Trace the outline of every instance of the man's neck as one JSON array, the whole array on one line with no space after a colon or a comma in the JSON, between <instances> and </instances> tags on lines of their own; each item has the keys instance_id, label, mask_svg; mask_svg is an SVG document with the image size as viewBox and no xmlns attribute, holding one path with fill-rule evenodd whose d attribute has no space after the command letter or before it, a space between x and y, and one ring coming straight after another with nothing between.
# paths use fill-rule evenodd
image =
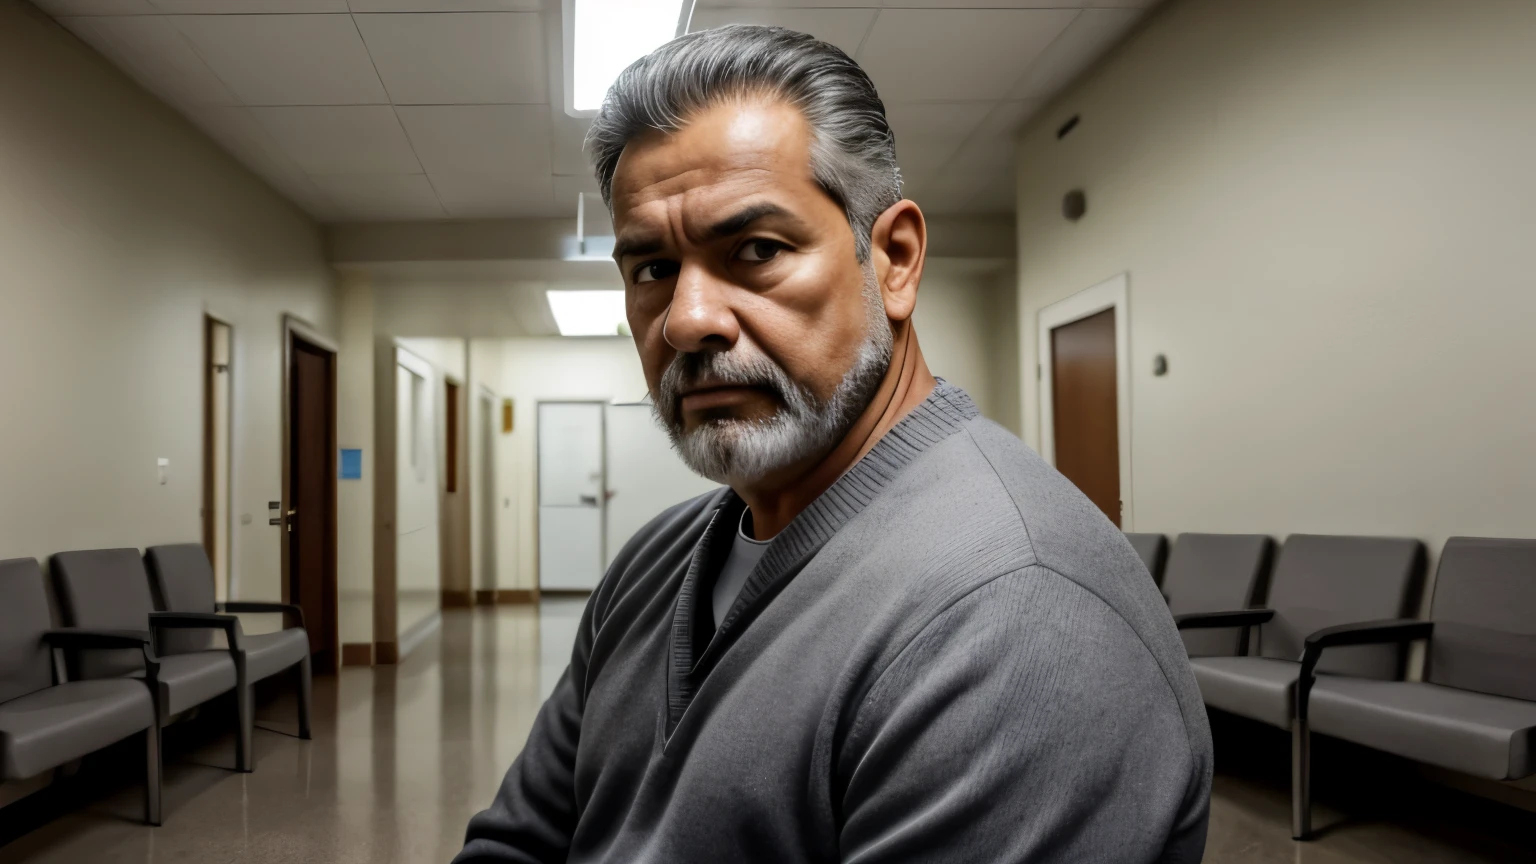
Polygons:
<instances>
[{"instance_id":1,"label":"man's neck","mask_svg":"<svg viewBox=\"0 0 1536 864\"><path fill-rule=\"evenodd\" d=\"M838 445L818 463L794 472L786 481L775 477L766 484L733 487L751 509L753 534L756 540L767 540L777 535L802 511L864 457L903 418L927 398L937 384L926 364L910 322L901 322L894 335L891 363L885 377L868 405Z\"/></svg>"}]
</instances>

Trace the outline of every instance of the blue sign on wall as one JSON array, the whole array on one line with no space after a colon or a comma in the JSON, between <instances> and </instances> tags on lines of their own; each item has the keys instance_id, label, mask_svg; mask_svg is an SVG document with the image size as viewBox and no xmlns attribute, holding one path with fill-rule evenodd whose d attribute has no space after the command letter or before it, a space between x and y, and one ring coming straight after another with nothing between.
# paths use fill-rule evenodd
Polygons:
<instances>
[{"instance_id":1,"label":"blue sign on wall","mask_svg":"<svg viewBox=\"0 0 1536 864\"><path fill-rule=\"evenodd\" d=\"M340 452L339 471L339 478L345 480L356 480L362 478L362 450L342 448Z\"/></svg>"}]
</instances>

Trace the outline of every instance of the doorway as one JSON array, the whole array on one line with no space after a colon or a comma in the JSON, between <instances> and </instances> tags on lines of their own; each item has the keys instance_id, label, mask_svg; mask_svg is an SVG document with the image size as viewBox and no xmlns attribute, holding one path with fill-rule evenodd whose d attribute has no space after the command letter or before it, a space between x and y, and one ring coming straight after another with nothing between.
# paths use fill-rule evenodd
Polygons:
<instances>
[{"instance_id":1,"label":"doorway","mask_svg":"<svg viewBox=\"0 0 1536 864\"><path fill-rule=\"evenodd\" d=\"M468 479L462 454L467 450L467 424L462 422L467 406L462 396L462 385L458 380L444 376L443 383L444 472L440 505L440 537L441 607L466 607L472 605L473 595L470 574L469 496L463 492Z\"/></svg>"},{"instance_id":2,"label":"doorway","mask_svg":"<svg viewBox=\"0 0 1536 864\"><path fill-rule=\"evenodd\" d=\"M204 316L204 353L203 544L214 573L216 601L227 601L233 593L231 582L230 486L231 472L231 382L232 330L229 324L211 316Z\"/></svg>"},{"instance_id":3,"label":"doorway","mask_svg":"<svg viewBox=\"0 0 1536 864\"><path fill-rule=\"evenodd\" d=\"M496 480L497 415L495 397L487 391L480 395L481 439L478 484L480 549L479 553L481 578L476 597L485 598L485 602L494 601L494 593L498 584L497 563L497 513L499 501Z\"/></svg>"},{"instance_id":4,"label":"doorway","mask_svg":"<svg viewBox=\"0 0 1536 864\"><path fill-rule=\"evenodd\" d=\"M603 402L586 402L539 402L537 414L538 522L538 567L540 591L594 591L604 571L604 465Z\"/></svg>"},{"instance_id":5,"label":"doorway","mask_svg":"<svg viewBox=\"0 0 1536 864\"><path fill-rule=\"evenodd\" d=\"M315 672L334 673L339 664L336 553L336 352L333 346L291 318L285 321L286 370L283 537L284 601L298 605L303 610Z\"/></svg>"},{"instance_id":6,"label":"doorway","mask_svg":"<svg viewBox=\"0 0 1536 864\"><path fill-rule=\"evenodd\" d=\"M1129 374L1127 277L1123 274L1041 310L1039 324L1040 403L1042 455L1081 490L1119 528L1131 527Z\"/></svg>"}]
</instances>

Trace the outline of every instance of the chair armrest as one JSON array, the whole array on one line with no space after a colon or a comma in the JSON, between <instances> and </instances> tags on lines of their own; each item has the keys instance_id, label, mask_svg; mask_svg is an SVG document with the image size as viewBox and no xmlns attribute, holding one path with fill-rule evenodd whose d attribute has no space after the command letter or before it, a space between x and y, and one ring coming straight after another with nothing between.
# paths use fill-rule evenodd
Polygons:
<instances>
[{"instance_id":1,"label":"chair armrest","mask_svg":"<svg viewBox=\"0 0 1536 864\"><path fill-rule=\"evenodd\" d=\"M151 630L166 629L218 629L224 631L232 652L243 652L242 637L243 633L238 617L224 614L195 612L150 612L149 619Z\"/></svg>"},{"instance_id":2,"label":"chair armrest","mask_svg":"<svg viewBox=\"0 0 1536 864\"><path fill-rule=\"evenodd\" d=\"M151 632L146 630L94 630L79 628L60 628L45 631L42 638L54 652L53 660L56 683L62 683L65 679L65 662L61 652L67 650L103 650L140 649L143 655L145 670L145 679L152 693L156 692L160 664L155 652Z\"/></svg>"},{"instance_id":3,"label":"chair armrest","mask_svg":"<svg viewBox=\"0 0 1536 864\"><path fill-rule=\"evenodd\" d=\"M1301 721L1307 721L1310 691L1315 681L1315 668L1325 648L1358 645L1404 643L1426 638L1432 634L1433 622L1415 619L1387 619L1338 625L1316 631L1306 638L1297 685L1296 700L1296 718Z\"/></svg>"},{"instance_id":4,"label":"chair armrest","mask_svg":"<svg viewBox=\"0 0 1536 864\"><path fill-rule=\"evenodd\" d=\"M299 605L265 601L230 601L216 604L217 611L231 613L280 613L284 615L285 626L289 626L288 621L294 621L294 625L302 629L305 625L302 609Z\"/></svg>"},{"instance_id":5,"label":"chair armrest","mask_svg":"<svg viewBox=\"0 0 1536 864\"><path fill-rule=\"evenodd\" d=\"M1247 609L1226 611L1187 613L1174 616L1177 629L1207 629L1239 626L1246 627L1258 626L1271 620L1275 613L1269 609Z\"/></svg>"}]
</instances>

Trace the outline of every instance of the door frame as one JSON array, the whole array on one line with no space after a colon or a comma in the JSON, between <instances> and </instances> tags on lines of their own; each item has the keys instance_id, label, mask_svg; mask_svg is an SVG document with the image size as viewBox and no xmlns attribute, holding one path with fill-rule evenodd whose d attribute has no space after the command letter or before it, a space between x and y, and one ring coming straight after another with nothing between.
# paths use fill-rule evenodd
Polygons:
<instances>
[{"instance_id":1,"label":"door frame","mask_svg":"<svg viewBox=\"0 0 1536 864\"><path fill-rule=\"evenodd\" d=\"M325 530L325 550L322 560L323 590L331 596L333 613L330 620L321 622L333 650L331 660L338 668L341 662L339 577L337 562L338 532L337 445L337 368L339 352L336 344L306 321L286 312L282 319L281 468L281 487L280 578L282 603L291 603L291 546L286 515L292 508L291 472L293 451L291 404L295 342L303 342L327 355L329 390L325 463L327 467Z\"/></svg>"},{"instance_id":2,"label":"door frame","mask_svg":"<svg viewBox=\"0 0 1536 864\"><path fill-rule=\"evenodd\" d=\"M222 590L225 599L232 599L236 586L233 549L235 523L233 518L234 486L234 415L235 411L234 374L234 324L225 317L205 310L203 321L203 452L202 456L203 544L216 573L218 568L216 557L224 558L225 585L215 585L216 595ZM227 472L223 505L226 543L223 549L215 549L217 508L212 507L215 503L216 476L214 452L215 436L213 402L215 376L213 370L213 334L215 326L224 326L229 333L228 362L225 369L229 393L228 403L225 407Z\"/></svg>"},{"instance_id":3,"label":"door frame","mask_svg":"<svg viewBox=\"0 0 1536 864\"><path fill-rule=\"evenodd\" d=\"M1055 462L1052 330L1107 310L1114 309L1115 327L1118 442L1122 530L1130 531L1135 524L1131 474L1131 383L1128 273L1122 273L1041 309L1038 314L1037 335L1041 456L1052 466Z\"/></svg>"},{"instance_id":4,"label":"door frame","mask_svg":"<svg viewBox=\"0 0 1536 864\"><path fill-rule=\"evenodd\" d=\"M574 593L559 589L544 589L542 584L541 545L540 523L542 504L542 473L540 468L539 445L541 430L541 407L546 404L589 404L599 406L599 425L600 433L599 454L602 477L601 482L599 534L599 561L606 561L606 547L608 470L606 454L607 429L606 424L606 412L601 408L613 402L613 398L603 398L539 399L535 401L534 418L534 456L535 492L533 507L535 523L533 537L535 593L541 595L559 596L564 593ZM575 591L581 595L587 592Z\"/></svg>"}]
</instances>

